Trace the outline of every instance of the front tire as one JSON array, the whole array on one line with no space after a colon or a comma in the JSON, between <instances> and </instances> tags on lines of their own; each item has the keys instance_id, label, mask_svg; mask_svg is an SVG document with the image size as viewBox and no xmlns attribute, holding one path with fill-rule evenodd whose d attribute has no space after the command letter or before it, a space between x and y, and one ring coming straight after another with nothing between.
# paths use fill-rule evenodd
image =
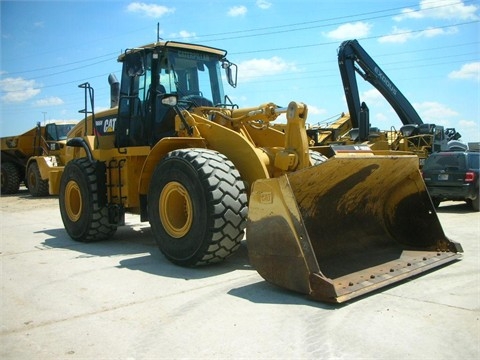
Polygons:
<instances>
[{"instance_id":1,"label":"front tire","mask_svg":"<svg viewBox=\"0 0 480 360\"><path fill-rule=\"evenodd\" d=\"M38 166L37 162L32 162L29 166L27 172L27 186L31 195L35 197L40 197L49 195L49 191L48 180L42 180Z\"/></svg>"},{"instance_id":2,"label":"front tire","mask_svg":"<svg viewBox=\"0 0 480 360\"><path fill-rule=\"evenodd\" d=\"M183 266L194 266L220 262L235 252L243 239L247 213L247 198L245 185L232 162L218 152L206 149L183 149L170 152L157 166L153 174L148 195L148 213L152 231L160 250L171 262Z\"/></svg>"},{"instance_id":3,"label":"front tire","mask_svg":"<svg viewBox=\"0 0 480 360\"><path fill-rule=\"evenodd\" d=\"M98 188L96 167L99 163L92 163L86 158L80 158L69 161L65 167L60 184L59 202L61 215L64 226L70 237L76 241L87 242L103 240L110 238L116 231L116 225L110 224L108 220L108 211L107 207L101 204L100 197L104 195L99 193Z\"/></svg>"}]
</instances>

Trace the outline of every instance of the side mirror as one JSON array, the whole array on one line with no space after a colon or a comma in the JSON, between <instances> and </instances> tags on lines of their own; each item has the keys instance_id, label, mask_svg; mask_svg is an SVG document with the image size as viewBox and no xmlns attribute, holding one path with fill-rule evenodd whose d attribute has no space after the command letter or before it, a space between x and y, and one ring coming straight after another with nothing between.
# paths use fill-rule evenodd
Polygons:
<instances>
[{"instance_id":1,"label":"side mirror","mask_svg":"<svg viewBox=\"0 0 480 360\"><path fill-rule=\"evenodd\" d=\"M192 126L190 126L178 105L178 95L174 94L164 94L161 99L161 103L166 106L173 107L173 108L183 124L189 135L193 135L193 130Z\"/></svg>"},{"instance_id":2,"label":"side mirror","mask_svg":"<svg viewBox=\"0 0 480 360\"><path fill-rule=\"evenodd\" d=\"M137 76L142 76L145 72L145 70L143 58L143 54L140 52L135 52L137 53L132 53L127 55L125 59L127 68L127 72L128 76L132 77Z\"/></svg>"},{"instance_id":3,"label":"side mirror","mask_svg":"<svg viewBox=\"0 0 480 360\"><path fill-rule=\"evenodd\" d=\"M173 107L177 105L178 103L178 96L173 94L166 94L165 96L164 94L161 100L161 103L166 106L170 106Z\"/></svg>"},{"instance_id":4,"label":"side mirror","mask_svg":"<svg viewBox=\"0 0 480 360\"><path fill-rule=\"evenodd\" d=\"M225 70L226 75L228 83L234 88L236 88L237 84L237 77L238 69L236 64L232 63L225 59L222 63L222 68L226 69Z\"/></svg>"}]
</instances>

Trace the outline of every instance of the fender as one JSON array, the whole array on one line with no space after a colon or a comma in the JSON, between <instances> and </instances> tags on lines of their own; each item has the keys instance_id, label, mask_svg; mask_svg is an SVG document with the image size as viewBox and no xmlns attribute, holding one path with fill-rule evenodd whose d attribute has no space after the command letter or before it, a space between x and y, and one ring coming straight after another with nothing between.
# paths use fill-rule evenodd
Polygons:
<instances>
[{"instance_id":1,"label":"fender","mask_svg":"<svg viewBox=\"0 0 480 360\"><path fill-rule=\"evenodd\" d=\"M201 138L180 137L166 137L161 140L152 148L143 165L140 178L138 191L140 204L140 221L148 221L147 206L147 195L151 179L151 177L156 166L167 153L174 150L184 148L207 148L205 139Z\"/></svg>"},{"instance_id":2,"label":"fender","mask_svg":"<svg viewBox=\"0 0 480 360\"><path fill-rule=\"evenodd\" d=\"M157 163L169 152L176 149L195 148L206 148L220 152L229 158L234 164L247 184L248 189L257 178L270 178L265 162L266 160L262 158L261 151L257 151L247 139L238 132L229 129L201 117L195 117L196 126L201 137L170 137L160 140L152 149L143 166L138 190L140 195L147 195L151 176Z\"/></svg>"},{"instance_id":3,"label":"fender","mask_svg":"<svg viewBox=\"0 0 480 360\"><path fill-rule=\"evenodd\" d=\"M49 195L59 195L60 182L61 176L63 173L64 166L58 164L58 158L55 156L34 156L29 159L27 164L26 169L33 163L37 163L41 179L44 180L48 180L49 186Z\"/></svg>"},{"instance_id":4,"label":"fender","mask_svg":"<svg viewBox=\"0 0 480 360\"><path fill-rule=\"evenodd\" d=\"M204 138L178 137L168 137L161 140L152 148L143 165L140 178L138 191L140 196L147 195L151 178L155 167L164 156L169 152L177 149L188 148L207 148L206 142Z\"/></svg>"},{"instance_id":5,"label":"fender","mask_svg":"<svg viewBox=\"0 0 480 360\"><path fill-rule=\"evenodd\" d=\"M92 152L89 146L85 140L85 139L80 137L76 137L67 141L66 145L68 146L75 147L81 147L84 149L87 156L90 162L93 163L95 161L93 157Z\"/></svg>"}]
</instances>

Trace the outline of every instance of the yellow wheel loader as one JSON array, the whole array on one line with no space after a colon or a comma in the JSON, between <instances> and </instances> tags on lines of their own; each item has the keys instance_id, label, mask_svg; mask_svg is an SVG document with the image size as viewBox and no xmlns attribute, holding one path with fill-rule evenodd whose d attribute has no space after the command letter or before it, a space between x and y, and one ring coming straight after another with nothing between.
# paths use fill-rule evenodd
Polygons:
<instances>
[{"instance_id":1,"label":"yellow wheel loader","mask_svg":"<svg viewBox=\"0 0 480 360\"><path fill-rule=\"evenodd\" d=\"M226 59L226 51L199 45L163 41L125 51L118 59L124 65L119 88L112 100L118 107L98 113L85 108L86 117L69 135L66 152L67 163L51 190L58 193L61 216L66 230L74 240L86 242L107 239L125 222L125 212L139 214L141 221L149 221L160 251L172 262L182 266L194 266L222 261L236 251L245 235L251 264L267 281L326 302L341 302L460 258L461 246L445 236L421 177L416 156L377 155L369 148L336 148L330 159L310 149L305 126L308 110L305 104L293 101L285 108L269 103L249 108L240 108L223 95L222 68L230 85L236 86L237 67ZM270 125L281 113L286 113L287 123L282 132ZM93 91L88 84L82 84L92 105Z\"/></svg>"}]
</instances>

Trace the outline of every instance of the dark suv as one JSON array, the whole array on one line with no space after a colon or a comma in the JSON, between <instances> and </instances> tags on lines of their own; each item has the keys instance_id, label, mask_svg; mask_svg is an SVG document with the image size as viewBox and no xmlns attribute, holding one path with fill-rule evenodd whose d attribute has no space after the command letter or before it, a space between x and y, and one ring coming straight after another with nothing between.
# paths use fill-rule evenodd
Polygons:
<instances>
[{"instance_id":1,"label":"dark suv","mask_svg":"<svg viewBox=\"0 0 480 360\"><path fill-rule=\"evenodd\" d=\"M470 152L439 152L431 154L426 160L422 170L424 180L435 207L438 207L441 201L452 200L457 201L465 201L471 206L474 211L479 211L479 182L480 152Z\"/></svg>"}]
</instances>

